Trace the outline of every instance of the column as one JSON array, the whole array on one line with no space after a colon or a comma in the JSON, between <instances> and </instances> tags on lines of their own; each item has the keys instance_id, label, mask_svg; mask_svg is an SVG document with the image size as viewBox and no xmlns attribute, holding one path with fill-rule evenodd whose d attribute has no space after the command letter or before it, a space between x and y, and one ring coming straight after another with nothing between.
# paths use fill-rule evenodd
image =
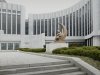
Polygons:
<instances>
[{"instance_id":1,"label":"column","mask_svg":"<svg viewBox=\"0 0 100 75\"><path fill-rule=\"evenodd\" d=\"M2 29L2 8L1 10L1 31Z\"/></svg>"},{"instance_id":2,"label":"column","mask_svg":"<svg viewBox=\"0 0 100 75\"><path fill-rule=\"evenodd\" d=\"M93 39L93 46L100 46L100 37L94 36Z\"/></svg>"},{"instance_id":3,"label":"column","mask_svg":"<svg viewBox=\"0 0 100 75\"><path fill-rule=\"evenodd\" d=\"M82 37L84 32L83 31L83 25L84 27L83 22L83 9L81 7L81 35Z\"/></svg>"},{"instance_id":4,"label":"column","mask_svg":"<svg viewBox=\"0 0 100 75\"><path fill-rule=\"evenodd\" d=\"M88 19L89 21L88 16L89 18L88 11L88 6L89 6L87 2L87 36L88 34L88 30L89 32L88 25L89 27L89 22Z\"/></svg>"},{"instance_id":5,"label":"column","mask_svg":"<svg viewBox=\"0 0 100 75\"><path fill-rule=\"evenodd\" d=\"M70 13L68 13L68 22L69 20L68 28L69 30L68 31L69 37L70 35Z\"/></svg>"},{"instance_id":6,"label":"column","mask_svg":"<svg viewBox=\"0 0 100 75\"><path fill-rule=\"evenodd\" d=\"M7 13L7 8L6 10L6 33L7 35L7 31L8 27L7 28L8 24L8 20L7 22L8 17L7 19L8 16Z\"/></svg>"},{"instance_id":7,"label":"column","mask_svg":"<svg viewBox=\"0 0 100 75\"><path fill-rule=\"evenodd\" d=\"M16 36L17 34L17 9L16 11Z\"/></svg>"},{"instance_id":8,"label":"column","mask_svg":"<svg viewBox=\"0 0 100 75\"><path fill-rule=\"evenodd\" d=\"M12 33L12 9L11 11L11 35Z\"/></svg>"},{"instance_id":9,"label":"column","mask_svg":"<svg viewBox=\"0 0 100 75\"><path fill-rule=\"evenodd\" d=\"M93 14L93 30L94 34L93 41L93 46L100 46L100 36L97 36L99 31L100 31L100 0L91 0L93 5L93 9L92 7L93 11L92 10Z\"/></svg>"}]
</instances>

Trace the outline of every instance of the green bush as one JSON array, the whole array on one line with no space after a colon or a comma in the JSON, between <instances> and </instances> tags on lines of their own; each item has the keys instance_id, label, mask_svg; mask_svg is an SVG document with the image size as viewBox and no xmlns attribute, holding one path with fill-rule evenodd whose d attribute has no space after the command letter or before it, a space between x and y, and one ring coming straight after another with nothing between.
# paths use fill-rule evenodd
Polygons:
<instances>
[{"instance_id":1,"label":"green bush","mask_svg":"<svg viewBox=\"0 0 100 75\"><path fill-rule=\"evenodd\" d=\"M45 52L47 50L44 48L34 48L36 49L28 48L20 48L17 50L28 52L35 52L39 53L40 52Z\"/></svg>"},{"instance_id":2,"label":"green bush","mask_svg":"<svg viewBox=\"0 0 100 75\"><path fill-rule=\"evenodd\" d=\"M69 47L81 47L85 45L78 43L77 43L71 43L70 42Z\"/></svg>"},{"instance_id":3,"label":"green bush","mask_svg":"<svg viewBox=\"0 0 100 75\"><path fill-rule=\"evenodd\" d=\"M56 54L64 54L67 55L65 54L71 55L84 56L92 58L96 60L99 60L100 62L100 50L99 49L100 47L87 47L83 46L85 47L80 47L66 48L61 48L53 50L53 53Z\"/></svg>"}]
</instances>

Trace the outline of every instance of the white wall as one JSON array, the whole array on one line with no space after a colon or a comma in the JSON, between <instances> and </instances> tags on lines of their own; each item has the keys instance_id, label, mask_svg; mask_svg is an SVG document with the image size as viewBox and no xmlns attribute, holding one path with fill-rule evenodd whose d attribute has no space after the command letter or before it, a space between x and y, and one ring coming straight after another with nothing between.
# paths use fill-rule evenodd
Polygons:
<instances>
[{"instance_id":1,"label":"white wall","mask_svg":"<svg viewBox=\"0 0 100 75\"><path fill-rule=\"evenodd\" d=\"M20 47L23 48L43 48L43 45L45 45L45 34L35 35L37 36L33 35L7 35L4 34L0 35L0 42L20 42Z\"/></svg>"},{"instance_id":2,"label":"white wall","mask_svg":"<svg viewBox=\"0 0 100 75\"><path fill-rule=\"evenodd\" d=\"M45 34L40 34L42 35L30 35L26 36L28 35L21 36L21 48L43 48L43 45L45 45Z\"/></svg>"}]
</instances>

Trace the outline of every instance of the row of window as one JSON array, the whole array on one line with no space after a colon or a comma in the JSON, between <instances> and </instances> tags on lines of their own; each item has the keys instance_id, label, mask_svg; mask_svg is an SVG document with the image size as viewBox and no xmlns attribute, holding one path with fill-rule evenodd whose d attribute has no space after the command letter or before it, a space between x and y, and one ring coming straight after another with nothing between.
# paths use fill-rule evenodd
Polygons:
<instances>
[{"instance_id":1,"label":"row of window","mask_svg":"<svg viewBox=\"0 0 100 75\"><path fill-rule=\"evenodd\" d=\"M13 10L1 9L0 8L0 13L1 11L4 12L12 13L16 13L20 14L21 12L22 11Z\"/></svg>"},{"instance_id":2,"label":"row of window","mask_svg":"<svg viewBox=\"0 0 100 75\"><path fill-rule=\"evenodd\" d=\"M86 40L85 41L86 46L93 46L93 38L93 37Z\"/></svg>"},{"instance_id":3,"label":"row of window","mask_svg":"<svg viewBox=\"0 0 100 75\"><path fill-rule=\"evenodd\" d=\"M67 30L68 36L85 36L91 33L93 30L92 11L91 0L86 4L84 5L86 6L84 6L78 10L75 11L75 12L68 14L67 15L54 18L50 19L43 19L39 20L41 19L35 20L33 20L33 33L34 35L38 34L45 33L46 36L55 36L59 27L58 24L59 23L61 23L66 26Z\"/></svg>"},{"instance_id":4,"label":"row of window","mask_svg":"<svg viewBox=\"0 0 100 75\"><path fill-rule=\"evenodd\" d=\"M20 34L21 28L20 29L21 24L21 20L20 22L21 19L21 16L19 15L11 14L13 15L9 14L6 15L6 13L2 13L2 15L0 12L0 30L4 30L4 34Z\"/></svg>"},{"instance_id":5,"label":"row of window","mask_svg":"<svg viewBox=\"0 0 100 75\"><path fill-rule=\"evenodd\" d=\"M20 44L18 43L0 43L1 47L0 51L1 50L15 50L19 48Z\"/></svg>"}]
</instances>

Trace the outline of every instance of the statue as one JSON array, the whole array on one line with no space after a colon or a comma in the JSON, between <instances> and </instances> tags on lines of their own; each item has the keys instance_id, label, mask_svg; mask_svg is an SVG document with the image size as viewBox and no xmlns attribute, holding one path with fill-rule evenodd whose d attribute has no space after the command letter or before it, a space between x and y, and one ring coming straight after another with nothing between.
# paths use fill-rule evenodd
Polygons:
<instances>
[{"instance_id":1,"label":"statue","mask_svg":"<svg viewBox=\"0 0 100 75\"><path fill-rule=\"evenodd\" d=\"M60 43L64 43L64 41L67 35L67 30L65 26L59 23L59 24L61 28L61 32L60 30L60 29L59 29L55 38L55 42Z\"/></svg>"},{"instance_id":2,"label":"statue","mask_svg":"<svg viewBox=\"0 0 100 75\"><path fill-rule=\"evenodd\" d=\"M48 53L52 53L53 50L59 48L68 47L69 45L69 44L65 42L65 39L67 35L67 30L65 26L61 24L58 25L60 25L58 30L57 33L56 37L55 38L55 42L47 44L46 45L46 52Z\"/></svg>"}]
</instances>

